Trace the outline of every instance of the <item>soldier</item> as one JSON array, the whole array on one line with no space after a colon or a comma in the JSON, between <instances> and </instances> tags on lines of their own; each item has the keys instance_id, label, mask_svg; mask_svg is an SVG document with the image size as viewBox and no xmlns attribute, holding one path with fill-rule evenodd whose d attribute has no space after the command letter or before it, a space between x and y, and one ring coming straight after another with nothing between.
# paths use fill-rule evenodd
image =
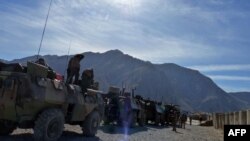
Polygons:
<instances>
[{"instance_id":1,"label":"soldier","mask_svg":"<svg viewBox=\"0 0 250 141\"><path fill-rule=\"evenodd\" d=\"M173 115L173 122L172 120L173 124L172 122L173 129L172 130L176 132L177 132L176 128L177 118L177 111L175 110L174 109L173 113L172 117Z\"/></svg>"},{"instance_id":2,"label":"soldier","mask_svg":"<svg viewBox=\"0 0 250 141\"><path fill-rule=\"evenodd\" d=\"M40 58L34 62L36 63L43 66L48 68L48 73L47 77L51 79L55 79L56 77L57 76L55 71L47 64L43 58Z\"/></svg>"},{"instance_id":3,"label":"soldier","mask_svg":"<svg viewBox=\"0 0 250 141\"><path fill-rule=\"evenodd\" d=\"M189 117L190 125L192 125L192 116L190 115Z\"/></svg>"},{"instance_id":4,"label":"soldier","mask_svg":"<svg viewBox=\"0 0 250 141\"><path fill-rule=\"evenodd\" d=\"M92 88L94 84L94 74L93 69L86 69L88 70L84 70L81 77L82 81L81 79L81 85L82 91L83 93L87 92L88 87L89 88Z\"/></svg>"},{"instance_id":5,"label":"soldier","mask_svg":"<svg viewBox=\"0 0 250 141\"><path fill-rule=\"evenodd\" d=\"M200 124L201 126L202 120L202 116L200 114L199 118Z\"/></svg>"},{"instance_id":6,"label":"soldier","mask_svg":"<svg viewBox=\"0 0 250 141\"><path fill-rule=\"evenodd\" d=\"M75 77L74 85L75 84L79 83L78 82L79 76L80 66L80 62L84 57L84 55L80 54L78 54L76 55L70 59L69 64L68 62L67 75L67 79L66 83L68 84L72 83L73 77Z\"/></svg>"},{"instance_id":7,"label":"soldier","mask_svg":"<svg viewBox=\"0 0 250 141\"><path fill-rule=\"evenodd\" d=\"M182 113L180 119L181 128L184 128L185 130L185 126L187 119L187 114L186 113Z\"/></svg>"},{"instance_id":8,"label":"soldier","mask_svg":"<svg viewBox=\"0 0 250 141\"><path fill-rule=\"evenodd\" d=\"M48 65L43 58L40 58L34 62L38 64L39 64L43 66L48 67Z\"/></svg>"}]
</instances>

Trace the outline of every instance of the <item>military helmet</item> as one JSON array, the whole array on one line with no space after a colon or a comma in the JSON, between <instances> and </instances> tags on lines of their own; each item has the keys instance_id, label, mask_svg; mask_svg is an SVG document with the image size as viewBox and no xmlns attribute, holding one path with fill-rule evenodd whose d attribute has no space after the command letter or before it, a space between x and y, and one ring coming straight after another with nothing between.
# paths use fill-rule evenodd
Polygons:
<instances>
[{"instance_id":1,"label":"military helmet","mask_svg":"<svg viewBox=\"0 0 250 141\"><path fill-rule=\"evenodd\" d=\"M73 57L79 58L80 60L84 58L85 56L82 54L77 54Z\"/></svg>"}]
</instances>

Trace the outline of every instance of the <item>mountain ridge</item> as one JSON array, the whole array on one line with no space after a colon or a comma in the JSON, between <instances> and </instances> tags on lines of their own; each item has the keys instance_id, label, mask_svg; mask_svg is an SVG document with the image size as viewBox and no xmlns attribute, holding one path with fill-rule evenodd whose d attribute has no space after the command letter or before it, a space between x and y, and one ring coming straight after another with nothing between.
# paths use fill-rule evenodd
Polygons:
<instances>
[{"instance_id":1,"label":"mountain ridge","mask_svg":"<svg viewBox=\"0 0 250 141\"><path fill-rule=\"evenodd\" d=\"M126 87L129 91L132 87L136 87L136 93L142 95L146 98L150 98L156 100L161 100L164 102L179 104L184 110L191 111L220 112L233 111L250 107L248 103L232 95L227 93L218 86L208 77L199 72L199 71L183 67L173 63L155 64L135 58L118 50L112 50L102 53L84 52L85 57L81 64L81 72L87 68L93 68L95 73L95 79L100 82L100 86L101 90L106 91L110 85L114 85L122 87L122 84L127 86ZM59 73L64 74L67 66L67 61L71 56L44 55L43 57L52 68ZM10 61L8 62L19 62L24 63L28 60L35 60L37 56L32 56Z\"/></svg>"}]
</instances>

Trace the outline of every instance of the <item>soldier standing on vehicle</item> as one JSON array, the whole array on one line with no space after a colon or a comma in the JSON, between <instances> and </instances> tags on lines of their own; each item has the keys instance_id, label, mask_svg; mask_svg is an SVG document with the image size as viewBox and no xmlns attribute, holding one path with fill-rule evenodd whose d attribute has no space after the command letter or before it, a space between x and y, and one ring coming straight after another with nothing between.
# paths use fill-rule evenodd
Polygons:
<instances>
[{"instance_id":1,"label":"soldier standing on vehicle","mask_svg":"<svg viewBox=\"0 0 250 141\"><path fill-rule=\"evenodd\" d=\"M80 66L80 62L84 57L84 55L80 54L78 54L76 55L70 59L69 64L68 62L67 75L67 79L66 83L69 84L71 84L73 79L74 76L75 81L74 79L74 84L77 84L78 82L79 76Z\"/></svg>"},{"instance_id":2,"label":"soldier standing on vehicle","mask_svg":"<svg viewBox=\"0 0 250 141\"><path fill-rule=\"evenodd\" d=\"M48 68L48 73L47 78L54 79L56 78L56 72L48 65L44 59L45 58L39 58L39 59L35 61L35 63L43 66Z\"/></svg>"},{"instance_id":3,"label":"soldier standing on vehicle","mask_svg":"<svg viewBox=\"0 0 250 141\"><path fill-rule=\"evenodd\" d=\"M81 82L80 87L81 85L82 91L83 93L87 92L88 87L89 88L92 88L94 84L94 74L93 69L86 69L88 70L84 70L82 74L81 79L82 79Z\"/></svg>"},{"instance_id":4,"label":"soldier standing on vehicle","mask_svg":"<svg viewBox=\"0 0 250 141\"><path fill-rule=\"evenodd\" d=\"M48 67L48 65L43 58L40 58L34 62L38 64L39 64L43 66Z\"/></svg>"}]
</instances>

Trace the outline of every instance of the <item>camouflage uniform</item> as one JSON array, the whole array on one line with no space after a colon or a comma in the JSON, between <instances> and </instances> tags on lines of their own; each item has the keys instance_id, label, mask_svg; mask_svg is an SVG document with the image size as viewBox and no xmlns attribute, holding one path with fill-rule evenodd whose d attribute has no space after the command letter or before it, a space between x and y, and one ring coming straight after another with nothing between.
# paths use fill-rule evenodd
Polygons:
<instances>
[{"instance_id":1,"label":"camouflage uniform","mask_svg":"<svg viewBox=\"0 0 250 141\"><path fill-rule=\"evenodd\" d=\"M174 109L173 114L173 122L172 120L173 124L172 122L173 130L174 131L176 132L177 130L176 129L177 117L177 113Z\"/></svg>"},{"instance_id":2,"label":"camouflage uniform","mask_svg":"<svg viewBox=\"0 0 250 141\"><path fill-rule=\"evenodd\" d=\"M76 54L78 55L76 55L72 58L70 60L68 64L67 73L67 79L66 83L70 84L70 82L71 84L74 76L75 78L75 79L74 83L77 84L78 82L79 76L80 66L80 62L84 57L84 55Z\"/></svg>"},{"instance_id":3,"label":"camouflage uniform","mask_svg":"<svg viewBox=\"0 0 250 141\"><path fill-rule=\"evenodd\" d=\"M87 89L93 87L94 83L94 76L93 69L90 69L83 71L81 78L82 79L81 81L81 85L80 83L82 90L83 93L87 92Z\"/></svg>"}]
</instances>

